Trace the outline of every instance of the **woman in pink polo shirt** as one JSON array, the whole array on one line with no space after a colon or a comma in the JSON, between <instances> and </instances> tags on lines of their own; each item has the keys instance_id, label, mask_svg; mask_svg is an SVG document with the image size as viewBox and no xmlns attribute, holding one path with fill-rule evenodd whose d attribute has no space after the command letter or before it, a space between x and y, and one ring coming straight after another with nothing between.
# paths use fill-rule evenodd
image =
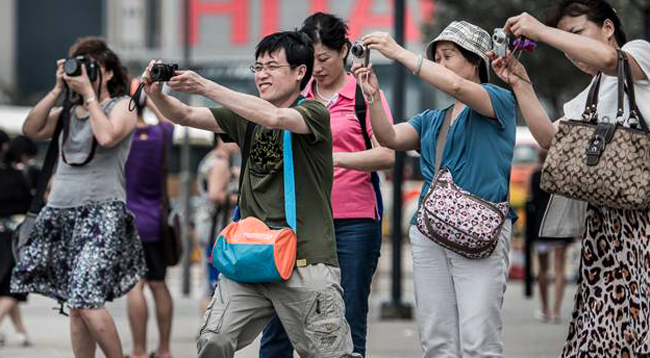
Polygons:
<instances>
[{"instance_id":1,"label":"woman in pink polo shirt","mask_svg":"<svg viewBox=\"0 0 650 358\"><path fill-rule=\"evenodd\" d=\"M382 101L386 113L390 113L383 93L377 98L364 98L353 75L344 68L352 44L347 37L348 28L344 21L332 14L316 13L305 20L301 29L311 38L315 52L312 79L303 93L306 98L319 101L329 108L333 139L334 180L332 194L332 201L338 257L341 271L341 278L346 308L346 317L351 329L355 352L365 356L367 326L368 300L372 278L377 266L381 242L381 196L375 171L391 168L394 162L394 151L380 147L373 135L369 117L365 114L368 102ZM260 353L260 358L293 358L293 348L279 320L275 318L267 327L262 338ZM355 112L355 98L359 107ZM364 117L358 119L357 113Z\"/></svg>"}]
</instances>

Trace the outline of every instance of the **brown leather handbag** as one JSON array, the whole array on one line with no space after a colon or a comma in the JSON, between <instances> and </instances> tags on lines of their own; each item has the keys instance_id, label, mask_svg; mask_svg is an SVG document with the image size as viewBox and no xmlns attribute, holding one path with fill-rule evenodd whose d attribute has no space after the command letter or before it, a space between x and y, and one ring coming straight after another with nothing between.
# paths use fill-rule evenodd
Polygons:
<instances>
[{"instance_id":1,"label":"brown leather handbag","mask_svg":"<svg viewBox=\"0 0 650 358\"><path fill-rule=\"evenodd\" d=\"M581 119L572 119L560 122L558 130L553 139L541 176L541 188L548 192L574 199L583 200L595 205L621 209L643 210L650 207L650 134L646 123L636 104L634 92L634 84L626 54L618 50L618 107L615 120L611 122L608 117L598 118L597 111L598 94L602 73L598 74L589 92L586 107ZM624 92L628 93L630 108L630 117L624 120Z\"/></svg>"}]
</instances>

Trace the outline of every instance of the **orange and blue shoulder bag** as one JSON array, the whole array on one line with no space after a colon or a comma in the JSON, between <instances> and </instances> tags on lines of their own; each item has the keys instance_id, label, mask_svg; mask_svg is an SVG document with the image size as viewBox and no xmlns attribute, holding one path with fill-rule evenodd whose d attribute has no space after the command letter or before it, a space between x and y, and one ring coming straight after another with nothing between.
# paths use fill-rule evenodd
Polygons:
<instances>
[{"instance_id":1,"label":"orange and blue shoulder bag","mask_svg":"<svg viewBox=\"0 0 650 358\"><path fill-rule=\"evenodd\" d=\"M213 265L226 277L237 282L255 283L281 281L287 280L291 275L295 266L297 250L297 231L295 185L291 132L283 130L283 161L285 215L289 228L272 229L256 217L250 217L240 220L239 205L235 210L234 221L221 231L215 242L212 253ZM245 173L253 132L255 127L255 123L249 122L246 132L243 153L242 167L240 181L240 192Z\"/></svg>"}]
</instances>

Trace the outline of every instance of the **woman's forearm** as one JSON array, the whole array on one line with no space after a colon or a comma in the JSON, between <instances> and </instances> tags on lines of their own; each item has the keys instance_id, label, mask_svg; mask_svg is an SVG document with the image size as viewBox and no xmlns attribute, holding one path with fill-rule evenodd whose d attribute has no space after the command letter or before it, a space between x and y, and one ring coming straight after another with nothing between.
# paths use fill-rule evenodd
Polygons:
<instances>
[{"instance_id":1,"label":"woman's forearm","mask_svg":"<svg viewBox=\"0 0 650 358\"><path fill-rule=\"evenodd\" d=\"M116 125L110 121L97 101L98 100L93 100L86 104L86 108L89 112L93 134L97 140L98 144L104 147L112 147L120 139L120 132Z\"/></svg>"},{"instance_id":2,"label":"woman's forearm","mask_svg":"<svg viewBox=\"0 0 650 358\"><path fill-rule=\"evenodd\" d=\"M551 121L548 115L542 106L531 84L521 82L514 86L513 90L517 99L519 107L531 133L540 146L546 149L550 147L552 139L556 132L556 128Z\"/></svg>"},{"instance_id":3,"label":"woman's forearm","mask_svg":"<svg viewBox=\"0 0 650 358\"><path fill-rule=\"evenodd\" d=\"M368 109L373 133L380 145L388 148L395 149L395 145L396 133L393 125L390 121L381 100L378 97L372 104L368 104ZM380 96L378 92L376 96Z\"/></svg>"},{"instance_id":4,"label":"woman's forearm","mask_svg":"<svg viewBox=\"0 0 650 358\"><path fill-rule=\"evenodd\" d=\"M418 75L426 82L449 95L453 96L457 94L461 85L463 78L452 71L434 62L423 58L421 66ZM417 69L419 58L413 53L405 49L400 55L397 60L410 70L412 72Z\"/></svg>"},{"instance_id":5,"label":"woman's forearm","mask_svg":"<svg viewBox=\"0 0 650 358\"><path fill-rule=\"evenodd\" d=\"M541 33L540 40L545 43L563 52L574 61L581 62L598 69L611 76L617 76L618 56L615 48L606 44L588 37L551 27L546 27L544 31Z\"/></svg>"},{"instance_id":6,"label":"woman's forearm","mask_svg":"<svg viewBox=\"0 0 650 358\"><path fill-rule=\"evenodd\" d=\"M58 89L53 89L32 108L29 113L23 124L22 131L27 136L36 139L44 139L50 136L52 133L46 133L49 115L57 100L61 93Z\"/></svg>"},{"instance_id":7,"label":"woman's forearm","mask_svg":"<svg viewBox=\"0 0 650 358\"><path fill-rule=\"evenodd\" d=\"M338 152L334 153L334 165L338 167L355 170L372 172L392 168L395 158L394 151L387 148L379 147L359 152Z\"/></svg>"},{"instance_id":8,"label":"woman's forearm","mask_svg":"<svg viewBox=\"0 0 650 358\"><path fill-rule=\"evenodd\" d=\"M422 59L421 66L417 75L427 83L452 97L456 100L470 107L481 114L490 118L495 118L495 114L488 94L481 84L464 78L453 71L433 61ZM404 49L400 54L398 61L405 65L412 72L417 71L418 64L421 59L413 53Z\"/></svg>"}]
</instances>

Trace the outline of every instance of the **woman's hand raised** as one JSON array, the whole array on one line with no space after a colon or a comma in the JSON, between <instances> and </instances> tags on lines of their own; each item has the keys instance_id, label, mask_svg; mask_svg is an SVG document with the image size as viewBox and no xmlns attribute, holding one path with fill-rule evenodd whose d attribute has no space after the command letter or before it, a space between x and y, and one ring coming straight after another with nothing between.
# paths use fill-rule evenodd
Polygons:
<instances>
[{"instance_id":1,"label":"woman's hand raised","mask_svg":"<svg viewBox=\"0 0 650 358\"><path fill-rule=\"evenodd\" d=\"M513 87L515 87L524 83L530 84L531 82L526 70L524 66L513 56L511 51L508 50L505 57L498 57L493 53L489 51L488 56L492 61L491 66L499 78Z\"/></svg>"}]
</instances>

